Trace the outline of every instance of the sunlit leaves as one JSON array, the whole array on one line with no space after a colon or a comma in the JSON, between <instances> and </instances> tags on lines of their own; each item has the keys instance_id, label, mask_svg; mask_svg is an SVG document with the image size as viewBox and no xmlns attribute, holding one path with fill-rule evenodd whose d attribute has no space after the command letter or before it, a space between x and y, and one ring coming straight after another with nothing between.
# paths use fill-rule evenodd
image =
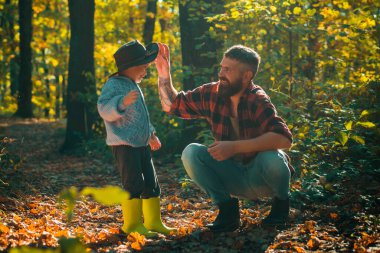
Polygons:
<instances>
[{"instance_id":1,"label":"sunlit leaves","mask_svg":"<svg viewBox=\"0 0 380 253\"><path fill-rule=\"evenodd\" d=\"M9 253L85 253L89 252L87 250L79 240L78 238L60 238L59 243L60 247L56 249L42 249L31 247L24 246L22 247L16 248L12 248Z\"/></svg>"},{"instance_id":2,"label":"sunlit leaves","mask_svg":"<svg viewBox=\"0 0 380 253\"><path fill-rule=\"evenodd\" d=\"M363 110L360 115L359 117L360 119L365 116L369 115L369 111L367 110Z\"/></svg>"},{"instance_id":3,"label":"sunlit leaves","mask_svg":"<svg viewBox=\"0 0 380 253\"><path fill-rule=\"evenodd\" d=\"M58 249L41 249L35 248L24 246L19 248L14 248L10 250L10 253L60 253L60 250Z\"/></svg>"},{"instance_id":4,"label":"sunlit leaves","mask_svg":"<svg viewBox=\"0 0 380 253\"><path fill-rule=\"evenodd\" d=\"M355 124L363 127L366 128L372 128L376 126L374 123L367 121L365 122L358 122Z\"/></svg>"},{"instance_id":5,"label":"sunlit leaves","mask_svg":"<svg viewBox=\"0 0 380 253\"><path fill-rule=\"evenodd\" d=\"M338 135L339 142L340 142L342 146L346 146L345 145L347 142L349 137L348 136L345 132L341 131L340 133L339 131L339 137Z\"/></svg>"},{"instance_id":6,"label":"sunlit leaves","mask_svg":"<svg viewBox=\"0 0 380 253\"><path fill-rule=\"evenodd\" d=\"M70 188L63 190L60 194L58 200L61 202L66 202L66 207L65 212L69 221L71 221L73 216L73 212L75 205L75 203L79 195L78 191L76 187L70 187Z\"/></svg>"},{"instance_id":7,"label":"sunlit leaves","mask_svg":"<svg viewBox=\"0 0 380 253\"><path fill-rule=\"evenodd\" d=\"M302 11L300 7L296 7L293 9L293 12L295 15L299 15L301 12Z\"/></svg>"},{"instance_id":8,"label":"sunlit leaves","mask_svg":"<svg viewBox=\"0 0 380 253\"><path fill-rule=\"evenodd\" d=\"M365 144L365 140L361 137L356 135L353 135L349 138L351 138L357 142L358 143L364 145Z\"/></svg>"},{"instance_id":9,"label":"sunlit leaves","mask_svg":"<svg viewBox=\"0 0 380 253\"><path fill-rule=\"evenodd\" d=\"M128 193L124 191L119 187L115 186L105 186L107 187L100 188L88 187L84 188L81 192L81 194L85 196L89 195L93 196L94 199L100 203L110 206L113 205L120 204L124 201L129 198L129 193Z\"/></svg>"},{"instance_id":10,"label":"sunlit leaves","mask_svg":"<svg viewBox=\"0 0 380 253\"><path fill-rule=\"evenodd\" d=\"M59 196L59 202L66 202L66 207L65 211L69 221L72 220L74 208L77 200L81 197L86 196L90 196L94 198L98 202L104 205L109 206L120 204L125 200L129 198L130 194L117 186L113 186L109 185L110 186L105 186L101 188L90 187L86 187L81 191L79 192L76 187L71 187L62 191Z\"/></svg>"},{"instance_id":11,"label":"sunlit leaves","mask_svg":"<svg viewBox=\"0 0 380 253\"><path fill-rule=\"evenodd\" d=\"M345 126L346 130L352 130L353 121L349 121L345 123Z\"/></svg>"},{"instance_id":12,"label":"sunlit leaves","mask_svg":"<svg viewBox=\"0 0 380 253\"><path fill-rule=\"evenodd\" d=\"M78 238L61 238L59 241L60 247L61 249L61 253L86 253L88 252Z\"/></svg>"}]
</instances>

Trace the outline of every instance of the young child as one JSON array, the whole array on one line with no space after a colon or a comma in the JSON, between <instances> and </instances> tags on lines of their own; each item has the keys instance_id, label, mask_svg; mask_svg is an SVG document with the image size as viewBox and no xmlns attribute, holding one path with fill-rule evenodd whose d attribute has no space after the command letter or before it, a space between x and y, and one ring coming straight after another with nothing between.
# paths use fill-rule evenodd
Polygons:
<instances>
[{"instance_id":1,"label":"young child","mask_svg":"<svg viewBox=\"0 0 380 253\"><path fill-rule=\"evenodd\" d=\"M174 229L166 227L161 221L160 204L160 188L152 160L149 148L154 151L161 147L161 143L155 134L155 130L150 121L148 112L141 89L138 85L146 75L149 65L158 55L158 46L155 42L150 44L145 48L139 41L135 40L122 45L116 52L114 56L118 71L110 76L102 89L97 105L99 114L103 118L107 133L106 142L112 149L121 178L123 188L130 193L130 197L122 205L124 223L122 230L126 233L137 232L148 237L154 236L158 233L168 234Z\"/></svg>"}]
</instances>

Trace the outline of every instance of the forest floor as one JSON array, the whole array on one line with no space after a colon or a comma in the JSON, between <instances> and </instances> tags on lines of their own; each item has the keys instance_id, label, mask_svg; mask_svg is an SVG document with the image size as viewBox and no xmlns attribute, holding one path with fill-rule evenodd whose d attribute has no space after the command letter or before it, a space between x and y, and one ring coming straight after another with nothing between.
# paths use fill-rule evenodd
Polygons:
<instances>
[{"instance_id":1,"label":"forest floor","mask_svg":"<svg viewBox=\"0 0 380 253\"><path fill-rule=\"evenodd\" d=\"M64 140L65 126L63 121L27 120L0 118L0 138L7 137L14 139L7 147L9 153L17 154L23 161L13 170L0 169L0 196L0 252L7 252L12 248L24 245L41 249L56 248L60 237L78 237L90 252L133 252L139 250L146 252L351 252L380 252L380 218L378 205L367 207L359 199L368 196L378 200L380 196L380 186L377 181L368 182L366 178L358 178L356 182L346 182L343 197L333 201L304 203L300 200L292 198L290 223L283 227L265 228L261 226L262 219L269 213L270 202L267 198L259 201L240 201L242 226L234 232L215 234L208 231L204 225L213 221L217 211L205 194L200 191L194 184L186 180L185 173L180 162L169 159L162 154L153 157L162 191L161 207L164 224L178 228L178 233L153 239L139 238L120 234L119 229L122 224L122 215L120 206L105 206L89 198L78 201L75 207L73 220L68 222L62 205L58 203L58 194L67 187L74 186L80 189L87 186L98 187L109 185L119 185L119 177L107 152L95 152L89 151L78 154L60 154L59 149ZM299 181L293 181L292 189L300 188Z\"/></svg>"}]
</instances>

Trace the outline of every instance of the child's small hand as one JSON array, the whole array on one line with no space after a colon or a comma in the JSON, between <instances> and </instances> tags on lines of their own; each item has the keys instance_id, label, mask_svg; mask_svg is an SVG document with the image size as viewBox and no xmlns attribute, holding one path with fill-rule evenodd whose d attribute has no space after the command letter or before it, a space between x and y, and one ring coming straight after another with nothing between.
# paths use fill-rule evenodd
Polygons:
<instances>
[{"instance_id":1,"label":"child's small hand","mask_svg":"<svg viewBox=\"0 0 380 253\"><path fill-rule=\"evenodd\" d=\"M137 90L133 90L127 94L123 99L123 103L125 106L129 106L129 105L134 103L137 99L139 95L139 92Z\"/></svg>"},{"instance_id":2,"label":"child's small hand","mask_svg":"<svg viewBox=\"0 0 380 253\"><path fill-rule=\"evenodd\" d=\"M155 151L161 148L161 143L157 136L153 133L150 138L149 143L150 146L152 151Z\"/></svg>"}]
</instances>

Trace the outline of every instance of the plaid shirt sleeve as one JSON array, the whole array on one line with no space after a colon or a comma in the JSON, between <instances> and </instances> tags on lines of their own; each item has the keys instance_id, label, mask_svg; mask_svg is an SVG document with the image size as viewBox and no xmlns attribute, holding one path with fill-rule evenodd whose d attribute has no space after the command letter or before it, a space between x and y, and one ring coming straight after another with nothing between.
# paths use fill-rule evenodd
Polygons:
<instances>
[{"instance_id":1,"label":"plaid shirt sleeve","mask_svg":"<svg viewBox=\"0 0 380 253\"><path fill-rule=\"evenodd\" d=\"M257 98L257 109L255 115L255 117L262 129L262 132L274 132L286 136L292 143L292 135L288 127L283 119L277 115L277 111L275 107L271 102L269 96L264 92L259 92Z\"/></svg>"},{"instance_id":2,"label":"plaid shirt sleeve","mask_svg":"<svg viewBox=\"0 0 380 253\"><path fill-rule=\"evenodd\" d=\"M208 117L210 115L210 111L209 107L210 101L206 99L209 98L211 90L209 85L205 84L190 91L184 92L183 91L179 92L177 96L173 102L169 113L185 119L191 119Z\"/></svg>"}]
</instances>

